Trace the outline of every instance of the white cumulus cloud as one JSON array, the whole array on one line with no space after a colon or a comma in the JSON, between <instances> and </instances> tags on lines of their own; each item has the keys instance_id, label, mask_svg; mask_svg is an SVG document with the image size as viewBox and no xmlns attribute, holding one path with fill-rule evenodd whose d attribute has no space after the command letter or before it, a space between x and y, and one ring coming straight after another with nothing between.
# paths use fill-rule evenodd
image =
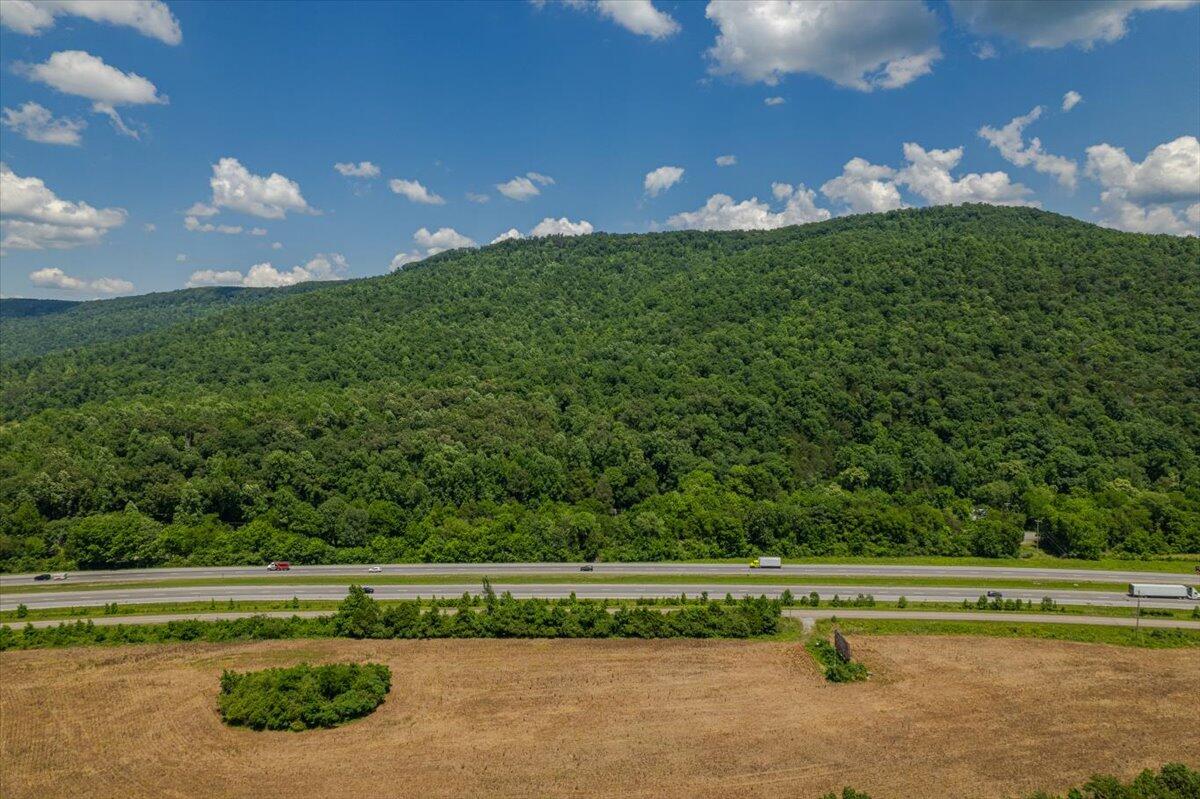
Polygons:
<instances>
[{"instance_id":1,"label":"white cumulus cloud","mask_svg":"<svg viewBox=\"0 0 1200 799\"><path fill-rule=\"evenodd\" d=\"M899 190L894 181L896 170L887 166L875 165L860 157L855 157L845 164L841 175L828 181L821 186L821 192L830 200L843 203L851 212L858 213L884 212L904 207Z\"/></svg>"},{"instance_id":2,"label":"white cumulus cloud","mask_svg":"<svg viewBox=\"0 0 1200 799\"><path fill-rule=\"evenodd\" d=\"M671 36L680 30L679 24L669 15L655 8L651 0L598 0L597 6L601 14L611 19L619 25L636 34L646 36L656 40Z\"/></svg>"},{"instance_id":3,"label":"white cumulus cloud","mask_svg":"<svg viewBox=\"0 0 1200 799\"><path fill-rule=\"evenodd\" d=\"M212 191L211 207L222 208L268 219L284 219L288 212L313 214L317 212L309 206L302 194L298 183L278 173L273 173L265 177L252 174L236 158L225 157L212 167L213 173L209 183Z\"/></svg>"},{"instance_id":4,"label":"white cumulus cloud","mask_svg":"<svg viewBox=\"0 0 1200 799\"><path fill-rule=\"evenodd\" d=\"M126 280L108 277L92 279L79 278L66 274L61 268L49 267L34 271L28 275L29 281L36 286L81 293L111 294L128 293L134 289L133 284Z\"/></svg>"},{"instance_id":5,"label":"white cumulus cloud","mask_svg":"<svg viewBox=\"0 0 1200 799\"><path fill-rule=\"evenodd\" d=\"M126 124L116 109L125 105L166 104L169 99L164 95L160 95L155 85L147 79L134 73L126 73L107 64L101 59L84 51L72 50L53 53L46 62L38 64L15 64L14 69L31 80L45 84L63 93L92 100L92 111L109 117L117 131L134 139L140 135Z\"/></svg>"},{"instance_id":6,"label":"white cumulus cloud","mask_svg":"<svg viewBox=\"0 0 1200 799\"><path fill-rule=\"evenodd\" d=\"M1140 162L1133 161L1123 149L1104 143L1087 148L1087 174L1101 184L1101 224L1127 231L1184 235L1200 235L1200 141L1194 136L1182 136L1174 140L1157 146Z\"/></svg>"},{"instance_id":7,"label":"white cumulus cloud","mask_svg":"<svg viewBox=\"0 0 1200 799\"><path fill-rule=\"evenodd\" d=\"M6 127L13 130L27 140L40 143L71 146L77 146L82 142L80 133L86 126L85 120L62 117L55 118L49 110L35 102L26 102L18 109L4 108L1 123Z\"/></svg>"},{"instance_id":8,"label":"white cumulus cloud","mask_svg":"<svg viewBox=\"0 0 1200 799\"><path fill-rule=\"evenodd\" d=\"M529 232L530 237L563 236L574 236L591 234L594 229L591 223L585 220L574 222L565 217L557 219L546 217Z\"/></svg>"},{"instance_id":9,"label":"white cumulus cloud","mask_svg":"<svg viewBox=\"0 0 1200 799\"><path fill-rule=\"evenodd\" d=\"M828 219L832 216L828 210L817 207L815 203L815 192L801 184L794 186L784 183L774 183L771 188L776 200L785 201L781 211L772 211L770 205L754 197L737 203L727 194L712 195L703 206L695 211L676 214L670 217L666 223L671 227L681 229L716 230L764 230Z\"/></svg>"},{"instance_id":10,"label":"white cumulus cloud","mask_svg":"<svg viewBox=\"0 0 1200 799\"><path fill-rule=\"evenodd\" d=\"M1099 42L1114 42L1125 35L1129 17L1136 12L1158 9L1179 10L1194 4L1195 0L1025 0L949 0L956 20L977 35L986 36L993 35L1015 40L1029 47L1046 49L1057 48L1073 44L1088 50Z\"/></svg>"},{"instance_id":11,"label":"white cumulus cloud","mask_svg":"<svg viewBox=\"0 0 1200 799\"><path fill-rule=\"evenodd\" d=\"M946 150L927 150L917 143L904 143L903 150L908 166L898 171L895 180L931 204L987 203L1001 205L1037 205L1027 198L1031 190L1019 183L1013 183L1006 173L999 171L980 174L970 173L955 179L949 172L958 165L963 153L962 147Z\"/></svg>"},{"instance_id":12,"label":"white cumulus cloud","mask_svg":"<svg viewBox=\"0 0 1200 799\"><path fill-rule=\"evenodd\" d=\"M96 208L84 202L73 202L60 199L40 178L17 176L6 164L0 162L0 226L3 236L0 240L0 249L65 249L98 242L112 229L123 225L127 217L126 211L119 208Z\"/></svg>"},{"instance_id":13,"label":"white cumulus cloud","mask_svg":"<svg viewBox=\"0 0 1200 799\"><path fill-rule=\"evenodd\" d=\"M1061 108L1063 112L1067 112L1074 108L1078 103L1082 101L1082 95L1074 90L1070 90L1063 95Z\"/></svg>"},{"instance_id":14,"label":"white cumulus cloud","mask_svg":"<svg viewBox=\"0 0 1200 799\"><path fill-rule=\"evenodd\" d=\"M529 172L524 176L518 176L508 181L496 185L496 189L504 196L517 201L524 201L540 194L539 185L553 185L554 179L536 172Z\"/></svg>"},{"instance_id":15,"label":"white cumulus cloud","mask_svg":"<svg viewBox=\"0 0 1200 799\"><path fill-rule=\"evenodd\" d=\"M182 32L178 21L164 3L157 0L3 0L0 4L0 25L25 35L38 35L53 27L57 16L78 16L97 22L131 27L143 34L173 46L182 42Z\"/></svg>"},{"instance_id":16,"label":"white cumulus cloud","mask_svg":"<svg viewBox=\"0 0 1200 799\"><path fill-rule=\"evenodd\" d=\"M713 74L737 76L747 81L774 84L792 72L817 74L837 84L863 91L901 87L932 70L932 64L942 55L936 43L940 25L935 14L920 0L890 0L886 2L837 2L833 0L711 0L705 13L720 31L713 46L707 52Z\"/></svg>"},{"instance_id":17,"label":"white cumulus cloud","mask_svg":"<svg viewBox=\"0 0 1200 799\"><path fill-rule=\"evenodd\" d=\"M435 254L454 249L476 247L476 242L470 238L449 227L444 227L432 232L423 226L413 234L413 241L417 244L417 249L407 252L401 251L394 256L390 265L390 270L394 271L408 264L417 262Z\"/></svg>"},{"instance_id":18,"label":"white cumulus cloud","mask_svg":"<svg viewBox=\"0 0 1200 799\"><path fill-rule=\"evenodd\" d=\"M510 228L510 229L498 235L488 243L493 244L508 240L518 240L523 238L523 236L519 230L515 228Z\"/></svg>"},{"instance_id":19,"label":"white cumulus cloud","mask_svg":"<svg viewBox=\"0 0 1200 799\"><path fill-rule=\"evenodd\" d=\"M237 270L199 270L192 273L186 285L192 287L211 285L229 285L249 287L283 287L305 282L337 280L343 278L347 269L347 261L340 253L316 255L305 264L295 266L289 270L281 271L268 262L253 265L244 274Z\"/></svg>"},{"instance_id":20,"label":"white cumulus cloud","mask_svg":"<svg viewBox=\"0 0 1200 799\"><path fill-rule=\"evenodd\" d=\"M445 203L444 198L429 191L426 187L416 180L393 179L388 183L392 192L402 195L412 202L421 204L440 205Z\"/></svg>"},{"instance_id":21,"label":"white cumulus cloud","mask_svg":"<svg viewBox=\"0 0 1200 799\"><path fill-rule=\"evenodd\" d=\"M678 23L668 14L656 8L650 0L564 0L563 6L580 11L595 11L633 33L658 40L672 36L680 30ZM534 0L535 5L541 7L545 1Z\"/></svg>"},{"instance_id":22,"label":"white cumulus cloud","mask_svg":"<svg viewBox=\"0 0 1200 799\"><path fill-rule=\"evenodd\" d=\"M786 103L785 97L777 96L771 96L764 99L764 104L770 107L778 106Z\"/></svg>"},{"instance_id":23,"label":"white cumulus cloud","mask_svg":"<svg viewBox=\"0 0 1200 799\"><path fill-rule=\"evenodd\" d=\"M731 155L723 155L716 157L715 162L718 167L727 167L736 165L738 163L736 155L729 154Z\"/></svg>"},{"instance_id":24,"label":"white cumulus cloud","mask_svg":"<svg viewBox=\"0 0 1200 799\"><path fill-rule=\"evenodd\" d=\"M681 180L685 172L684 168L672 166L662 166L646 174L644 181L644 189L646 194L653 197L670 188Z\"/></svg>"},{"instance_id":25,"label":"white cumulus cloud","mask_svg":"<svg viewBox=\"0 0 1200 799\"><path fill-rule=\"evenodd\" d=\"M490 202L490 195L472 192L467 192L465 196L468 201L479 204Z\"/></svg>"},{"instance_id":26,"label":"white cumulus cloud","mask_svg":"<svg viewBox=\"0 0 1200 799\"><path fill-rule=\"evenodd\" d=\"M356 164L352 162L340 162L334 164L335 170L344 176L371 179L375 178L380 176L381 172L380 167L369 161L361 161Z\"/></svg>"},{"instance_id":27,"label":"white cumulus cloud","mask_svg":"<svg viewBox=\"0 0 1200 799\"><path fill-rule=\"evenodd\" d=\"M1074 161L1065 157L1052 155L1044 151L1040 140L1036 136L1027 144L1023 141L1024 128L1039 118L1043 112L1043 107L1037 106L1026 115L1016 117L999 130L985 125L979 129L977 134L998 150L1004 159L1018 166L1031 166L1038 172L1051 175L1057 179L1060 184L1071 189L1075 189L1077 166Z\"/></svg>"}]
</instances>

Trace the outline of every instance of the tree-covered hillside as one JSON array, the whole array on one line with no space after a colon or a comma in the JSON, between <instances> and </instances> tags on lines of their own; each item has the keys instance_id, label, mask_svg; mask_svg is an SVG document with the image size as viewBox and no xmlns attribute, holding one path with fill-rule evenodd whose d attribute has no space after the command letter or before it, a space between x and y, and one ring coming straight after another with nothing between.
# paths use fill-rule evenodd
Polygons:
<instances>
[{"instance_id":1,"label":"tree-covered hillside","mask_svg":"<svg viewBox=\"0 0 1200 799\"><path fill-rule=\"evenodd\" d=\"M0 455L1 557L9 569L56 561L86 567L260 561L665 558L774 554L1012 554L1024 528L1039 527L1048 548L1065 554L1200 552L1200 240L1119 233L1032 209L965 206L891 212L764 232L603 235L518 241L440 255L388 276L321 288L254 307L235 308L153 332L4 365Z\"/></svg>"},{"instance_id":2,"label":"tree-covered hillside","mask_svg":"<svg viewBox=\"0 0 1200 799\"><path fill-rule=\"evenodd\" d=\"M0 298L0 360L12 360L122 338L174 325L186 320L221 311L233 306L253 305L278 299L291 293L302 292L321 287L319 283L307 283L281 289L226 287L207 287L89 302Z\"/></svg>"}]
</instances>

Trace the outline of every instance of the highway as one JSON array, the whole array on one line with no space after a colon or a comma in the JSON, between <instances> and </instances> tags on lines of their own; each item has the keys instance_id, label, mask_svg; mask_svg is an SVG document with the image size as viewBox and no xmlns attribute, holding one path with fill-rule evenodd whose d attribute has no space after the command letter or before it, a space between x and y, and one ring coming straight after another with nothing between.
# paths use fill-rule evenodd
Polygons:
<instances>
[{"instance_id":1,"label":"highway","mask_svg":"<svg viewBox=\"0 0 1200 799\"><path fill-rule=\"evenodd\" d=\"M1200 575L1122 570L1063 569L1038 567L944 566L852 564L796 564L768 570L750 569L746 564L722 564L656 562L652 563L595 563L592 575L672 575L717 576L766 574L791 578L807 576L1046 580L1078 582L1181 582L1194 584L1200 581ZM473 575L499 577L506 575L579 575L581 563L462 563L458 564L381 564L383 576ZM247 567L191 567L69 572L70 582L135 582L165 580L259 577L270 574L263 565ZM351 565L293 566L288 574L292 576L365 576L370 564ZM34 574L0 575L0 588L31 583Z\"/></svg>"},{"instance_id":2,"label":"highway","mask_svg":"<svg viewBox=\"0 0 1200 799\"><path fill-rule=\"evenodd\" d=\"M980 587L861 586L848 581L843 585L814 585L781 577L777 583L730 584L697 582L684 584L506 583L501 579L491 581L497 593L508 591L516 598L564 598L573 593L581 599L635 599L641 597L677 597L682 593L695 597L706 591L714 599L729 593L737 597L765 595L774 597L789 589L796 597L815 591L826 602L836 595L849 600L860 594L870 594L878 601L894 601L903 596L910 602L949 602L974 601L988 589ZM0 610L13 610L20 604L33 608L98 606L113 602L121 604L259 600L285 600L294 597L305 600L341 600L346 594L350 583L306 585L291 581L274 585L209 585L190 587L157 587L72 590L63 583L60 590L30 593L0 594ZM1124 593L1100 591L1028 588L1002 590L1003 598L1029 600L1037 603L1047 595L1060 604L1133 607L1135 602ZM456 598L467 592L478 594L482 588L479 581L470 583L374 585L375 599ZM1195 600L1142 600L1141 607L1192 609Z\"/></svg>"}]
</instances>

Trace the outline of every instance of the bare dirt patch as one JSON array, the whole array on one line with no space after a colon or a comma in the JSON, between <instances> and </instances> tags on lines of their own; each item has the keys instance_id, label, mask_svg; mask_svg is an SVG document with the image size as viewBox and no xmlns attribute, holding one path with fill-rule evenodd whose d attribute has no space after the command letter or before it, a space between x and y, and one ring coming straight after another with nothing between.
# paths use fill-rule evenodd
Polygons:
<instances>
[{"instance_id":1,"label":"bare dirt patch","mask_svg":"<svg viewBox=\"0 0 1200 799\"><path fill-rule=\"evenodd\" d=\"M1173 760L1200 766L1196 689L1200 681L1200 658L1195 650L1153 651L1047 641L932 637L856 638L856 651L878 674L869 683L827 685L796 644L718 641L311 641L12 652L0 655L0 795L7 797L433 797L814 797L849 783L882 799L917 797L1003 797L1040 788L1062 790L1099 770L1126 775ZM371 660L392 667L394 689L375 714L339 728L301 733L259 733L223 726L215 709L219 672L305 661Z\"/></svg>"}]
</instances>

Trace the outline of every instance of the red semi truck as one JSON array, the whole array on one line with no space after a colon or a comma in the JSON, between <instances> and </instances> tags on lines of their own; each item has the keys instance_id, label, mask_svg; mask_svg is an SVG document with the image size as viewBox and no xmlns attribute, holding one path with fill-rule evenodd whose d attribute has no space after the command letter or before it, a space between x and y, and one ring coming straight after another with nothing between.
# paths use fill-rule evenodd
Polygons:
<instances>
[{"instance_id":1,"label":"red semi truck","mask_svg":"<svg viewBox=\"0 0 1200 799\"><path fill-rule=\"evenodd\" d=\"M267 570L272 571L283 571L290 570L290 562L282 561L273 561L267 566Z\"/></svg>"}]
</instances>

